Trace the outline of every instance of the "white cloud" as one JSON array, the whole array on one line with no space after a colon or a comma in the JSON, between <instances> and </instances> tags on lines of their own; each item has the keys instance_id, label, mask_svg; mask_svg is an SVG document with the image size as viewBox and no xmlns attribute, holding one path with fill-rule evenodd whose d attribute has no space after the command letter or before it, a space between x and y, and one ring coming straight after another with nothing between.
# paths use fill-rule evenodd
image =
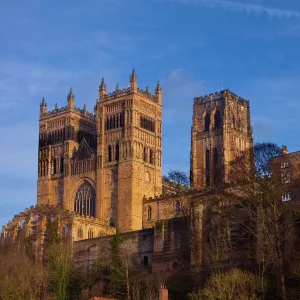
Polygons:
<instances>
[{"instance_id":1,"label":"white cloud","mask_svg":"<svg viewBox=\"0 0 300 300\"><path fill-rule=\"evenodd\" d=\"M173 2L180 2L185 4L189 4L197 6L200 5L213 8L215 7L219 7L225 10L228 10L236 12L244 12L250 14L265 14L271 18L288 19L300 19L300 12L296 11L289 10L269 7L257 4L250 3L245 2L241 2L222 0L166 0Z\"/></svg>"}]
</instances>

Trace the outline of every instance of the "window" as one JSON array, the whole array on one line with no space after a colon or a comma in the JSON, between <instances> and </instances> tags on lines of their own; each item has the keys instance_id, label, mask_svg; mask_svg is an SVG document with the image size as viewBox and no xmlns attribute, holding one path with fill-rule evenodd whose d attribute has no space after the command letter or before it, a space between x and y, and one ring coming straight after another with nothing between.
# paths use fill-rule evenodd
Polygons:
<instances>
[{"instance_id":1,"label":"window","mask_svg":"<svg viewBox=\"0 0 300 300\"><path fill-rule=\"evenodd\" d=\"M205 127L204 125L205 129L203 130L208 131L209 131L210 125L210 114L207 114L205 117L205 125L204 123Z\"/></svg>"},{"instance_id":2,"label":"window","mask_svg":"<svg viewBox=\"0 0 300 300\"><path fill-rule=\"evenodd\" d=\"M115 220L114 216L113 218L112 216L110 219L110 226L112 227L116 227Z\"/></svg>"},{"instance_id":3,"label":"window","mask_svg":"<svg viewBox=\"0 0 300 300\"><path fill-rule=\"evenodd\" d=\"M109 144L108 149L108 162L111 162L112 160L112 148Z\"/></svg>"},{"instance_id":4,"label":"window","mask_svg":"<svg viewBox=\"0 0 300 300\"><path fill-rule=\"evenodd\" d=\"M65 242L67 241L69 229L67 225L65 223L62 228L62 237Z\"/></svg>"},{"instance_id":5,"label":"window","mask_svg":"<svg viewBox=\"0 0 300 300\"><path fill-rule=\"evenodd\" d=\"M282 195L282 199L283 203L284 201L288 201L292 199L292 197L291 192L284 192Z\"/></svg>"},{"instance_id":6,"label":"window","mask_svg":"<svg viewBox=\"0 0 300 300\"><path fill-rule=\"evenodd\" d=\"M81 215L87 215L95 217L95 192L93 188L88 181L84 181L84 183L80 185L76 193L74 201L74 211L80 214Z\"/></svg>"},{"instance_id":7,"label":"window","mask_svg":"<svg viewBox=\"0 0 300 300\"><path fill-rule=\"evenodd\" d=\"M148 162L147 155L147 149L148 148L144 147L144 161Z\"/></svg>"},{"instance_id":8,"label":"window","mask_svg":"<svg viewBox=\"0 0 300 300\"><path fill-rule=\"evenodd\" d=\"M152 218L152 209L150 205L147 210L147 220L151 220Z\"/></svg>"},{"instance_id":9,"label":"window","mask_svg":"<svg viewBox=\"0 0 300 300\"><path fill-rule=\"evenodd\" d=\"M214 119L215 123L214 126L215 128L219 128L221 125L221 118L219 110L218 109L215 113L215 121Z\"/></svg>"},{"instance_id":10,"label":"window","mask_svg":"<svg viewBox=\"0 0 300 300\"><path fill-rule=\"evenodd\" d=\"M286 168L290 166L290 161L283 161L285 162L281 162L281 168Z\"/></svg>"},{"instance_id":11,"label":"window","mask_svg":"<svg viewBox=\"0 0 300 300\"><path fill-rule=\"evenodd\" d=\"M118 161L119 159L119 144L116 144L115 160Z\"/></svg>"},{"instance_id":12,"label":"window","mask_svg":"<svg viewBox=\"0 0 300 300\"><path fill-rule=\"evenodd\" d=\"M90 228L88 232L88 236L89 240L91 237L92 239L94 235L92 230Z\"/></svg>"},{"instance_id":13,"label":"window","mask_svg":"<svg viewBox=\"0 0 300 300\"><path fill-rule=\"evenodd\" d=\"M282 184L287 184L291 182L291 173L289 172L282 172L281 174L281 178Z\"/></svg>"},{"instance_id":14,"label":"window","mask_svg":"<svg viewBox=\"0 0 300 300\"><path fill-rule=\"evenodd\" d=\"M77 231L77 234L78 238L83 238L83 231L82 227L79 227Z\"/></svg>"},{"instance_id":15,"label":"window","mask_svg":"<svg viewBox=\"0 0 300 300\"><path fill-rule=\"evenodd\" d=\"M150 164L154 164L154 154L152 149L150 149Z\"/></svg>"},{"instance_id":16,"label":"window","mask_svg":"<svg viewBox=\"0 0 300 300\"><path fill-rule=\"evenodd\" d=\"M144 266L148 266L148 257L146 256L144 256L143 260L143 264Z\"/></svg>"},{"instance_id":17,"label":"window","mask_svg":"<svg viewBox=\"0 0 300 300\"><path fill-rule=\"evenodd\" d=\"M141 127L152 132L155 132L155 121L153 119L144 117L142 116L140 116L140 127Z\"/></svg>"}]
</instances>

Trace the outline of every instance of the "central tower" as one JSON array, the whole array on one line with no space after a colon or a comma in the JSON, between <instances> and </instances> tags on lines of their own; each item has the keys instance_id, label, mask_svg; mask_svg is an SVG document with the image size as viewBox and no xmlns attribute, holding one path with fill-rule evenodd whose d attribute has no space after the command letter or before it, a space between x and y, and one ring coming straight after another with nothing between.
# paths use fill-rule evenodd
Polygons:
<instances>
[{"instance_id":1,"label":"central tower","mask_svg":"<svg viewBox=\"0 0 300 300\"><path fill-rule=\"evenodd\" d=\"M191 185L196 188L203 189L209 187L218 185L229 182L233 171L232 165L241 158L246 158L245 162L247 162L246 167L250 169L252 165L252 154L253 142L250 118L250 111L249 102L228 90L223 91L194 99L193 116L193 122L191 136Z\"/></svg>"},{"instance_id":2,"label":"central tower","mask_svg":"<svg viewBox=\"0 0 300 300\"><path fill-rule=\"evenodd\" d=\"M102 157L96 178L97 202L101 205L98 209L102 212L101 217L105 218L106 211L117 223L119 231L138 230L142 228L142 206L144 196L149 197L161 194L162 190L162 91L158 81L154 94L148 93L148 88L144 91L137 87L137 77L133 69L130 79L130 87L125 89L119 89L118 84L114 93L106 94L106 87L103 78L99 88L99 97L95 109L97 133L97 157Z\"/></svg>"}]
</instances>

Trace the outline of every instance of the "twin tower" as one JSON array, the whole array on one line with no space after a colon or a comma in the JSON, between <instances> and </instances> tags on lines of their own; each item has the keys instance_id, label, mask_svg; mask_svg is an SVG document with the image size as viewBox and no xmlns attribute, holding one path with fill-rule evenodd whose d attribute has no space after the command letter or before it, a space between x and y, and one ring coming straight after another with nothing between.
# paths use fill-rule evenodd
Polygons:
<instances>
[{"instance_id":1,"label":"twin tower","mask_svg":"<svg viewBox=\"0 0 300 300\"><path fill-rule=\"evenodd\" d=\"M86 107L80 109L74 106L74 96L71 89L67 97L67 106L48 111L44 98L40 106L38 172L38 204L57 205L82 215L100 218L109 226L116 227L122 232L142 229L143 209L143 198L157 196L162 193L162 91L158 81L154 94L149 93L148 89L144 90L138 88L136 75L133 69L130 79L130 88L121 89L117 86L114 92L108 94L103 78L99 88L99 94L93 114L86 111ZM218 182L226 181L226 165L239 152L252 146L252 137L250 124L249 103L226 90L220 93L200 98L195 98L192 134L191 169L191 184L198 188L204 188Z\"/></svg>"}]
</instances>

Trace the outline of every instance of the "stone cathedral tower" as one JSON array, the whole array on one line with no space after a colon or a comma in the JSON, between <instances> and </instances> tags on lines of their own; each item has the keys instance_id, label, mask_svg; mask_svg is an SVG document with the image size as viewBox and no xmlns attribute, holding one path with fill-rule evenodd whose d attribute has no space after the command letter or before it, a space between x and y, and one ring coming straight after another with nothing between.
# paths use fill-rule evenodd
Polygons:
<instances>
[{"instance_id":1,"label":"stone cathedral tower","mask_svg":"<svg viewBox=\"0 0 300 300\"><path fill-rule=\"evenodd\" d=\"M253 144L250 116L250 111L249 102L234 94L230 90L225 90L218 93L212 94L194 99L193 116L193 122L191 136L191 185L196 188L200 189L225 183L230 181L229 176L231 163L244 154L248 156L247 158L251 160L251 155Z\"/></svg>"},{"instance_id":2,"label":"stone cathedral tower","mask_svg":"<svg viewBox=\"0 0 300 300\"><path fill-rule=\"evenodd\" d=\"M38 165L38 204L60 205L65 209L71 210L86 216L96 217L121 231L137 230L142 229L143 197L152 197L162 193L162 91L158 82L154 94L150 94L147 89L142 91L137 85L137 77L133 69L130 79L130 87L123 89L116 88L113 93L106 93L106 86L103 78L99 88L99 96L96 103L93 114L86 111L85 105L83 109L75 108L74 97L71 89L67 98L67 106L62 108L55 107L53 111L47 112L47 106L44 98L40 106L39 160Z\"/></svg>"}]
</instances>

